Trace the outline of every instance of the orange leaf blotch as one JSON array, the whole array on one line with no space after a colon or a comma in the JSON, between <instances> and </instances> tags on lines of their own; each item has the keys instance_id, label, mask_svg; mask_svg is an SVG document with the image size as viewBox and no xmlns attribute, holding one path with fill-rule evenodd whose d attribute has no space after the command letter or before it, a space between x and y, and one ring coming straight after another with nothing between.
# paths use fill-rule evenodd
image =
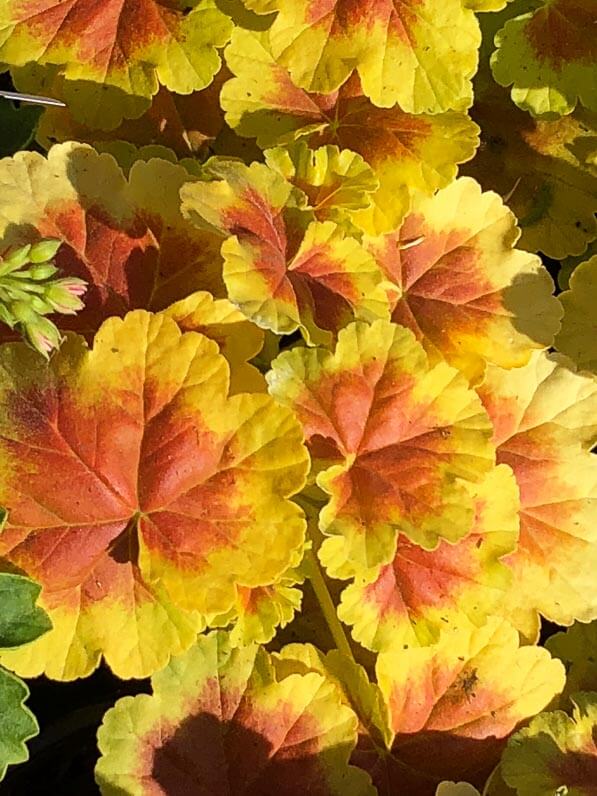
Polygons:
<instances>
[{"instance_id":1,"label":"orange leaf blotch","mask_svg":"<svg viewBox=\"0 0 597 796\"><path fill-rule=\"evenodd\" d=\"M390 274L398 277L398 284L404 291L393 312L395 322L410 325L416 319L413 331L428 338L441 349L443 340L449 341L452 335L455 339L447 344L456 347L459 335L474 336L486 333L487 313L497 314L503 309L503 300L479 265L480 253L467 244L470 233L467 229L455 229L444 235L435 234L426 226L423 218L410 215L399 234L391 237L387 245L391 257L393 249L393 263L389 261ZM419 245L399 251L400 240L408 241L423 238Z\"/></svg>"},{"instance_id":2,"label":"orange leaf blotch","mask_svg":"<svg viewBox=\"0 0 597 796\"><path fill-rule=\"evenodd\" d=\"M56 264L64 273L82 278L90 285L85 298L85 308L75 316L64 319L63 328L90 333L97 329L106 318L115 315L121 316L129 309L147 306L151 295L151 288L157 274L159 256L154 237L141 218L131 219L123 229L115 228L114 219L100 207L85 209L75 201L66 201L50 207L37 228L43 237L56 237L65 241L56 257Z\"/></svg>"},{"instance_id":3,"label":"orange leaf blotch","mask_svg":"<svg viewBox=\"0 0 597 796\"><path fill-rule=\"evenodd\" d=\"M251 240L252 235L259 241L267 243L273 251L285 254L287 249L287 240L286 229L283 216L279 208L274 208L261 193L250 186L246 186L235 195L236 203L222 210L221 226L230 234Z\"/></svg>"},{"instance_id":4,"label":"orange leaf blotch","mask_svg":"<svg viewBox=\"0 0 597 796\"><path fill-rule=\"evenodd\" d=\"M269 585L294 563L303 543L304 523L300 510L285 497L301 486L308 463L299 428L290 414L264 395L238 394L228 399L228 365L214 342L194 332L182 334L172 319L140 311L106 321L96 336L92 351L72 335L48 365L19 344L4 347L0 365L0 452L0 501L10 512L6 530L0 537L0 553L12 564L36 576L42 585L42 599L57 627L10 665L67 679L91 671L102 653L117 673L139 677L166 664L168 657L190 646L202 622L201 614L226 614L235 599L237 580L246 585ZM278 525L275 541L265 539L263 531ZM122 646L119 633L128 629L130 641ZM80 596L78 608L72 609L74 592ZM267 455L267 468L259 460Z\"/></svg>"},{"instance_id":5,"label":"orange leaf blotch","mask_svg":"<svg viewBox=\"0 0 597 796\"><path fill-rule=\"evenodd\" d=\"M421 139L432 132L432 124L423 117L405 113L397 108L391 109L379 108L371 104L368 99L362 96L351 97L342 92L337 107L337 128L334 135L330 132L321 137L331 139L343 148L348 148L358 152L374 166L385 161L401 156L412 157Z\"/></svg>"},{"instance_id":6,"label":"orange leaf blotch","mask_svg":"<svg viewBox=\"0 0 597 796\"><path fill-rule=\"evenodd\" d=\"M519 367L528 362L533 350L550 345L557 330L562 310L558 301L553 295L553 282L537 257L512 248L518 236L514 217L495 193L482 193L479 185L468 178L461 178L430 198L419 197L415 207L398 232L369 240L369 248L388 277L402 291L394 310L393 319L411 328L421 340L438 350L473 381L481 379L488 360L506 368Z\"/></svg>"},{"instance_id":7,"label":"orange leaf blotch","mask_svg":"<svg viewBox=\"0 0 597 796\"><path fill-rule=\"evenodd\" d=\"M0 169L0 215L5 219L0 225L0 232L14 245L32 242L31 223L35 226L38 235L62 240L55 262L65 275L82 277L89 285L83 310L76 315L65 317L64 328L83 332L89 339L107 317L124 315L127 311L138 308L160 310L195 290L206 289L216 296L224 296L219 237L211 232L193 229L180 215L178 195L181 185L191 177L182 166L164 160L136 161L127 179L111 155L98 153L87 145L67 143L52 147L46 159L32 152L23 152L2 162ZM11 206L10 217L12 223L8 224L7 206Z\"/></svg>"}]
</instances>

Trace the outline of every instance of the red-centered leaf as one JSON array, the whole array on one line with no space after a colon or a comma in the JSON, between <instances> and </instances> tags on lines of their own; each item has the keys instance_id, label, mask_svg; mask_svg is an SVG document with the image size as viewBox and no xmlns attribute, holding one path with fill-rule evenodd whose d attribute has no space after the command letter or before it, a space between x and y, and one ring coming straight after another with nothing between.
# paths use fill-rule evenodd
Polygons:
<instances>
[{"instance_id":1,"label":"red-centered leaf","mask_svg":"<svg viewBox=\"0 0 597 796\"><path fill-rule=\"evenodd\" d=\"M504 753L500 769L504 781L515 790L517 796L534 796L538 794L552 794L567 796L595 796L597 780L597 692L580 692L572 695L572 717L561 711L541 713L532 720L530 724L512 737Z\"/></svg>"},{"instance_id":2,"label":"red-centered leaf","mask_svg":"<svg viewBox=\"0 0 597 796\"><path fill-rule=\"evenodd\" d=\"M330 144L357 152L370 164L380 182L373 212L361 214L361 223L374 233L394 228L408 209L411 193L417 190L430 193L446 185L456 176L457 164L472 158L478 142L478 129L465 112L451 111L435 114L409 114L396 106L380 109L364 96L359 80L353 78L338 91L327 95L312 93L296 86L287 71L272 55L269 34L236 29L226 52L227 64L236 77L225 84L220 99L228 122L241 136L255 137L263 149L304 137L312 147Z\"/></svg>"},{"instance_id":3,"label":"red-centered leaf","mask_svg":"<svg viewBox=\"0 0 597 796\"><path fill-rule=\"evenodd\" d=\"M329 342L333 334L356 317L366 320L389 316L389 301L380 268L355 238L347 235L336 223L311 221L312 213L299 211L291 206L292 185L278 172L261 163L245 164L213 158L205 168L216 180L190 182L181 191L183 215L198 225L215 229L226 238L223 243L224 277L230 300L250 319L259 325L278 334L290 333L300 328L307 338L319 342Z\"/></svg>"},{"instance_id":4,"label":"red-centered leaf","mask_svg":"<svg viewBox=\"0 0 597 796\"><path fill-rule=\"evenodd\" d=\"M357 718L340 700L335 687L322 674L311 672L278 676L266 652L254 645L232 650L227 635L220 632L200 637L197 644L152 678L153 695L122 698L105 716L97 737L102 755L95 770L96 780L104 796L127 793L139 796L225 796L304 796L374 796L375 792L366 773L347 763L356 740Z\"/></svg>"},{"instance_id":5,"label":"red-centered leaf","mask_svg":"<svg viewBox=\"0 0 597 796\"><path fill-rule=\"evenodd\" d=\"M558 261L571 254L578 255L585 251L588 242L597 238L597 114L579 108L574 113L554 119L534 118L514 105L504 90L493 84L487 92L476 98L471 114L481 127L481 144L473 160L465 165L462 172L477 179L485 190L493 190L505 197L505 201L517 218L521 231L519 246L529 251L541 251Z\"/></svg>"},{"instance_id":6,"label":"red-centered leaf","mask_svg":"<svg viewBox=\"0 0 597 796\"><path fill-rule=\"evenodd\" d=\"M378 658L377 677L388 706L394 738L387 753L372 746L368 737L362 735L351 760L369 771L380 796L393 796L397 793L435 796L437 784L446 779L463 779L481 788L498 759L506 739L519 723L543 709L563 687L565 680L564 668L559 661L552 660L545 650L531 646L519 648L517 632L504 621L493 619L479 629L464 621L459 625L447 626L438 643L430 647L397 649Z\"/></svg>"},{"instance_id":7,"label":"red-centered leaf","mask_svg":"<svg viewBox=\"0 0 597 796\"><path fill-rule=\"evenodd\" d=\"M315 91L328 92L336 90L353 74L358 73L367 94L377 106L389 107L398 104L411 112L439 112L453 108L466 108L470 103L471 89L470 80L477 66L477 50L480 40L479 28L473 13L457 0L359 0L249 0L248 7L259 13L278 12L269 31L273 53L289 70L296 85Z\"/></svg>"},{"instance_id":8,"label":"red-centered leaf","mask_svg":"<svg viewBox=\"0 0 597 796\"><path fill-rule=\"evenodd\" d=\"M178 194L180 187L192 177L182 166L158 159L135 163L127 180L112 156L99 154L87 145L69 143L53 147L46 158L34 152L24 152L0 161L0 235L6 245L27 243L44 236L63 240L55 264L66 274L83 278L88 284L84 310L69 319L63 327L91 335L108 316L123 316L129 309L142 308L159 310L197 290L208 290L217 297L225 296L219 252L220 242L216 236L193 228L180 215Z\"/></svg>"},{"instance_id":9,"label":"red-centered leaf","mask_svg":"<svg viewBox=\"0 0 597 796\"><path fill-rule=\"evenodd\" d=\"M544 2L532 3L528 12L509 20L495 37L496 50L490 61L495 81L504 86L512 86L511 94L513 101L523 109L537 115L566 115L573 110L578 100L588 108L597 111L597 41L595 35L597 11L593 0L544 0Z\"/></svg>"},{"instance_id":10,"label":"red-centered leaf","mask_svg":"<svg viewBox=\"0 0 597 796\"><path fill-rule=\"evenodd\" d=\"M491 192L482 193L480 186L471 178L461 178L432 197L420 199L398 232L370 240L369 246L388 277L402 291L391 316L394 321L412 329L420 340L438 350L473 381L482 377L486 360L507 368L524 366L534 349L550 346L557 331L562 312L559 302L552 294L554 283L538 257L513 248L520 234L513 215L498 196Z\"/></svg>"},{"instance_id":11,"label":"red-centered leaf","mask_svg":"<svg viewBox=\"0 0 597 796\"><path fill-rule=\"evenodd\" d=\"M510 597L503 604L501 609L527 637L535 638L538 633L538 613L559 624L569 625L576 619L586 622L597 618L597 596L594 577L597 564L597 457L588 452L597 435L597 381L588 375L575 373L571 361L559 356L535 353L526 367L507 371L491 366L479 392L493 423L498 462L508 464L513 470L520 489L520 535L517 550L504 559L514 574Z\"/></svg>"},{"instance_id":12,"label":"red-centered leaf","mask_svg":"<svg viewBox=\"0 0 597 796\"><path fill-rule=\"evenodd\" d=\"M148 108L160 85L180 94L189 94L210 84L221 64L216 48L227 43L232 25L230 19L218 9L212 0L107 0L98 3L85 0L6 0L0 9L0 61L15 67L31 63L60 66L67 81L65 98L78 119L106 129L115 128L122 119L138 117Z\"/></svg>"},{"instance_id":13,"label":"red-centered leaf","mask_svg":"<svg viewBox=\"0 0 597 796\"><path fill-rule=\"evenodd\" d=\"M478 399L461 374L443 361L432 364L411 331L381 319L369 326L358 322L341 330L335 351L297 347L277 357L267 378L271 394L294 410L303 426L319 487L330 497L319 515L319 527L328 537L321 552L332 571L348 568L350 575L391 562L394 556L400 532L416 544L433 550L441 538L454 542L470 532L474 517L474 499L467 486L480 481L493 465L493 450L489 443L490 425Z\"/></svg>"},{"instance_id":14,"label":"red-centered leaf","mask_svg":"<svg viewBox=\"0 0 597 796\"><path fill-rule=\"evenodd\" d=\"M252 587L270 584L301 559L305 525L301 510L286 498L302 488L308 464L300 427L289 411L264 394L241 394L228 398L229 367L215 343L199 333L181 333L173 319L140 311L104 322L90 352L79 337L71 336L49 365L20 343L1 347L0 504L8 509L9 521L0 537L0 553L9 564L35 576L42 586L41 602L54 624L53 630L26 648L2 653L1 660L19 672L68 679L87 674L96 667L102 655L119 676L144 677L165 665L170 656L189 647L206 616L222 614L233 608L237 585Z\"/></svg>"},{"instance_id":15,"label":"red-centered leaf","mask_svg":"<svg viewBox=\"0 0 597 796\"><path fill-rule=\"evenodd\" d=\"M511 582L511 573L502 558L516 548L518 533L518 488L511 470L503 464L489 473L481 484L473 488L475 515L472 531L465 538L454 544L441 540L436 549L431 551L424 550L401 535L398 539L396 553L392 562L383 567L371 582L357 580L343 592L338 612L341 619L352 626L353 637L363 645L376 651L384 651L396 645L428 644L436 640L443 627L456 615L465 615L476 624L482 623L500 605ZM340 556L327 553L332 562Z\"/></svg>"}]
</instances>

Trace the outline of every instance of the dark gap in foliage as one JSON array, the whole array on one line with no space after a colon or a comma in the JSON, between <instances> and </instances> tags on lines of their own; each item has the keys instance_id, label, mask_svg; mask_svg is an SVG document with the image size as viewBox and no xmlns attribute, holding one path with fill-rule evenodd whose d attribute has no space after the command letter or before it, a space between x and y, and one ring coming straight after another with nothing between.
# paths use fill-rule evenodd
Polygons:
<instances>
[{"instance_id":1,"label":"dark gap in foliage","mask_svg":"<svg viewBox=\"0 0 597 796\"><path fill-rule=\"evenodd\" d=\"M18 767L10 767L0 789L2 796L97 796L99 791L94 781L93 772L98 756L96 733L105 712L122 696L151 693L149 680L119 680L105 664L89 677L66 683L50 680L44 676L27 681L31 694L26 703L37 718L40 726L40 735L28 742L30 760Z\"/></svg>"}]
</instances>

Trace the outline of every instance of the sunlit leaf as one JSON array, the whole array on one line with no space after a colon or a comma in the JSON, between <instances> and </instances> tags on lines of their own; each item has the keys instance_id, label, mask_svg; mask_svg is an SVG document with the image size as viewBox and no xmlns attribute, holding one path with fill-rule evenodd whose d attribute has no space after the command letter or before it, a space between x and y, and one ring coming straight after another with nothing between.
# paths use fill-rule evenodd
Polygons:
<instances>
[{"instance_id":1,"label":"sunlit leaf","mask_svg":"<svg viewBox=\"0 0 597 796\"><path fill-rule=\"evenodd\" d=\"M593 0L547 0L539 8L507 22L496 38L497 49L491 60L494 79L503 86L513 85L511 92L512 99L520 107L537 115L549 113L562 115L570 113L579 101L589 109L597 111L597 41L594 28L597 17Z\"/></svg>"},{"instance_id":2,"label":"sunlit leaf","mask_svg":"<svg viewBox=\"0 0 597 796\"><path fill-rule=\"evenodd\" d=\"M361 744L353 754L352 761L369 771L380 796L390 796L402 792L426 796L435 796L437 784L445 780L464 779L480 788L497 762L504 740L521 721L542 709L564 685L564 672L560 661L551 660L546 650L531 646L519 648L517 631L501 620L492 620L486 625L478 629L464 622L462 626L446 626L438 644L430 647L397 649L378 658L377 673L379 683L388 704L394 737L389 753L380 753Z\"/></svg>"},{"instance_id":3,"label":"sunlit leaf","mask_svg":"<svg viewBox=\"0 0 597 796\"><path fill-rule=\"evenodd\" d=\"M411 193L418 190L429 193L448 184L456 176L457 164L472 158L478 141L478 129L465 112L452 111L435 114L410 114L396 106L389 108L376 107L364 96L358 80L353 78L337 92L327 95L311 93L296 86L287 71L272 55L268 34L236 29L226 52L227 64L237 77L227 82L222 89L221 101L228 122L241 135L257 138L259 145L266 148L304 136L312 147L330 144L359 153L373 170L381 185L374 197L374 210L361 213L361 222L375 233L391 229L399 223L408 209Z\"/></svg>"},{"instance_id":4,"label":"sunlit leaf","mask_svg":"<svg viewBox=\"0 0 597 796\"><path fill-rule=\"evenodd\" d=\"M491 12L500 11L506 8L507 4L513 0L464 0L464 4L466 8L469 8L476 12ZM454 796L456 796L457 791L454 791ZM463 791L463 796L465 796L466 791ZM448 796L448 790L445 795Z\"/></svg>"},{"instance_id":5,"label":"sunlit leaf","mask_svg":"<svg viewBox=\"0 0 597 796\"><path fill-rule=\"evenodd\" d=\"M220 351L230 364L230 393L266 391L266 384L262 375L249 361L258 354L262 347L264 335L261 329L246 319L244 315L226 299L214 299L210 293L201 291L179 300L161 313L175 320L181 331L195 331L203 334L218 343Z\"/></svg>"},{"instance_id":6,"label":"sunlit leaf","mask_svg":"<svg viewBox=\"0 0 597 796\"><path fill-rule=\"evenodd\" d=\"M244 646L254 643L265 644L271 641L278 632L292 622L296 614L301 608L303 597L301 585L304 581L303 565L286 570L272 583L265 586L256 586L252 587L238 586L235 601L229 611L222 615L210 618L209 623L212 627L228 628L230 642L233 647Z\"/></svg>"},{"instance_id":7,"label":"sunlit leaf","mask_svg":"<svg viewBox=\"0 0 597 796\"><path fill-rule=\"evenodd\" d=\"M388 278L401 290L391 319L412 329L419 339L437 349L451 362L475 380L482 376L486 360L508 368L525 365L534 349L550 345L559 326L561 307L553 295L553 282L538 258L513 248L519 236L514 217L498 196L492 192L482 193L479 185L471 178L461 178L431 198L420 198L398 232L370 240L369 247Z\"/></svg>"},{"instance_id":8,"label":"sunlit leaf","mask_svg":"<svg viewBox=\"0 0 597 796\"><path fill-rule=\"evenodd\" d=\"M152 678L153 695L122 698L106 715L97 737L102 755L96 767L96 780L104 796L126 793L142 795L185 793L191 785L195 796L211 796L222 793L257 796L317 794L324 796L371 796L375 793L365 773L347 763L356 739L357 719L353 712L340 702L334 685L315 672L277 678L267 654L254 645L232 650L224 633L211 633Z\"/></svg>"},{"instance_id":9,"label":"sunlit leaf","mask_svg":"<svg viewBox=\"0 0 597 796\"><path fill-rule=\"evenodd\" d=\"M285 498L302 488L308 464L299 426L289 412L262 394L242 394L227 398L229 366L213 341L197 333L182 334L172 319L139 311L107 321L98 333L91 352L73 335L48 365L20 344L0 348L2 393L0 503L9 509L9 521L0 539L0 552L9 562L34 576L43 587L40 603L53 621L53 630L26 648L1 654L0 659L19 673L31 675L44 671L54 678L67 679L87 674L97 666L102 655L120 677L144 677L168 663L169 656L190 647L204 616L223 614L233 606L237 586L262 586L273 582L301 556L305 523L299 508Z\"/></svg>"},{"instance_id":10,"label":"sunlit leaf","mask_svg":"<svg viewBox=\"0 0 597 796\"><path fill-rule=\"evenodd\" d=\"M336 145L326 145L312 151L304 141L300 141L286 148L281 147L267 150L265 154L267 164L299 189L305 195L296 197L298 205L311 210L319 221L331 220L352 231L354 227L355 211L366 209L371 206L372 199L371 194L377 190L379 183L371 168L361 156L350 150L340 150Z\"/></svg>"},{"instance_id":11,"label":"sunlit leaf","mask_svg":"<svg viewBox=\"0 0 597 796\"><path fill-rule=\"evenodd\" d=\"M475 503L466 484L480 481L493 464L490 424L477 398L460 373L445 363L430 364L424 351L409 330L382 320L371 325L353 324L340 332L335 354L323 349L296 348L277 357L267 378L272 395L294 409L303 426L319 485L330 498L320 515L320 529L328 536L346 539L345 559L356 569L371 568L393 560L398 533L427 548L434 548L442 537L454 542L471 531Z\"/></svg>"},{"instance_id":12,"label":"sunlit leaf","mask_svg":"<svg viewBox=\"0 0 597 796\"><path fill-rule=\"evenodd\" d=\"M0 234L5 245L29 243L42 236L63 241L56 258L56 264L65 275L82 277L88 284L84 310L69 318L62 326L91 335L107 317L125 314L129 309L142 308L159 310L197 290L208 290L216 296L224 297L218 237L207 232L195 229L181 217L178 194L180 187L192 177L182 166L162 160L135 163L127 180L112 156L99 154L87 145L68 143L52 147L47 159L34 152L19 153L12 158L0 161Z\"/></svg>"},{"instance_id":13,"label":"sunlit leaf","mask_svg":"<svg viewBox=\"0 0 597 796\"><path fill-rule=\"evenodd\" d=\"M510 600L504 602L504 609L518 627L525 629L525 635L533 636L537 631L537 611L555 623L569 625L574 620L589 621L597 617L597 593L594 587L594 575L597 565L597 458L587 451L597 437L597 380L574 373L570 362L552 355L536 352L527 366L509 371L490 366L479 392L493 423L498 462L508 464L514 472L520 491L521 506L519 543L517 550L505 558L514 575Z\"/></svg>"},{"instance_id":14,"label":"sunlit leaf","mask_svg":"<svg viewBox=\"0 0 597 796\"><path fill-rule=\"evenodd\" d=\"M443 627L456 615L466 615L473 622L482 623L504 597L504 593L510 584L509 570L499 559L515 550L518 534L518 489L511 471L502 465L489 473L481 484L473 488L475 516L472 531L463 539L454 544L441 540L435 550L427 551L412 543L402 535L398 537L396 553L392 562L384 566L372 582L356 581L344 591L338 611L340 618L351 626L355 639L365 646L376 651L383 651L395 645L429 643L436 640ZM325 551L333 563L342 559L335 550Z\"/></svg>"},{"instance_id":15,"label":"sunlit leaf","mask_svg":"<svg viewBox=\"0 0 597 796\"><path fill-rule=\"evenodd\" d=\"M309 214L299 219L285 211L290 204L292 185L276 171L259 162L248 166L235 161L219 161L215 159L206 167L217 179L190 183L181 190L182 213L193 222L213 227L225 237L221 250L224 260L224 279L230 300L252 321L279 334L288 334L301 327L308 339L327 343L336 331L356 317L366 320L389 316L389 303L381 272L370 254L363 249L357 240L349 236L334 222L309 222Z\"/></svg>"},{"instance_id":16,"label":"sunlit leaf","mask_svg":"<svg viewBox=\"0 0 597 796\"><path fill-rule=\"evenodd\" d=\"M325 654L313 644L288 644L274 658L275 671L285 676L297 672L301 674L311 671L320 673L333 683L338 689L343 702L353 710L359 720L358 732L359 736L365 735L372 741L383 747L391 742L388 712L378 685L370 680L364 668L335 648Z\"/></svg>"},{"instance_id":17,"label":"sunlit leaf","mask_svg":"<svg viewBox=\"0 0 597 796\"><path fill-rule=\"evenodd\" d=\"M586 262L576 267L570 279L569 290L560 295L560 299L564 308L561 330L557 336L555 344L558 350L569 356L579 367L597 375L597 254Z\"/></svg>"},{"instance_id":18,"label":"sunlit leaf","mask_svg":"<svg viewBox=\"0 0 597 796\"><path fill-rule=\"evenodd\" d=\"M479 180L483 187L498 192L515 214L522 232L519 245L530 251L541 251L556 259L583 252L588 242L597 237L597 170L591 160L597 153L597 115L580 109L574 113L554 120L536 119L515 106L504 91L495 86L477 99L470 113L481 126L481 145L474 159L463 167L463 171Z\"/></svg>"},{"instance_id":19,"label":"sunlit leaf","mask_svg":"<svg viewBox=\"0 0 597 796\"><path fill-rule=\"evenodd\" d=\"M463 109L470 105L471 89L470 79L475 72L480 34L474 14L463 6L460 0L411 0L398 4L390 0L357 5L349 0L332 0L323 4L310 0L268 0L250 4L252 9L261 13L279 11L269 32L274 55L289 71L296 85L315 92L328 93L337 89L357 70L366 95L377 105L387 107L398 104L407 112L440 112L454 108Z\"/></svg>"},{"instance_id":20,"label":"sunlit leaf","mask_svg":"<svg viewBox=\"0 0 597 796\"><path fill-rule=\"evenodd\" d=\"M216 48L227 44L232 24L211 0L174 3L161 0L115 0L90 5L84 0L38 0L34 3L17 0L6 0L0 12L0 60L10 66L22 66L33 61L41 65L58 65L66 79L65 98L77 120L106 129L115 128L123 118L137 118L148 108L160 85L180 94L189 94L208 85L219 69L220 61Z\"/></svg>"},{"instance_id":21,"label":"sunlit leaf","mask_svg":"<svg viewBox=\"0 0 597 796\"><path fill-rule=\"evenodd\" d=\"M501 768L506 783L515 788L518 796L543 796L550 793L559 796L593 796L597 777L597 693L577 693L573 699L574 708L572 717L561 711L540 714L533 719L528 726L517 733L511 738L504 753Z\"/></svg>"}]
</instances>

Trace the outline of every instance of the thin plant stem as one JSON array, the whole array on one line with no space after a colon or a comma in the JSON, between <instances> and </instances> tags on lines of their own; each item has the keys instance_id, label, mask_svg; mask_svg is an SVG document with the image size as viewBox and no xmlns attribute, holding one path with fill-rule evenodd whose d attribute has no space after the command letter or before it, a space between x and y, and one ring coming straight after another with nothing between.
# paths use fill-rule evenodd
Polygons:
<instances>
[{"instance_id":1,"label":"thin plant stem","mask_svg":"<svg viewBox=\"0 0 597 796\"><path fill-rule=\"evenodd\" d=\"M336 609L327 586L315 553L311 550L307 550L305 556L305 561L307 565L307 574L321 609L324 618L328 626L337 649L344 655L354 661L354 657L348 640L336 613Z\"/></svg>"}]
</instances>

